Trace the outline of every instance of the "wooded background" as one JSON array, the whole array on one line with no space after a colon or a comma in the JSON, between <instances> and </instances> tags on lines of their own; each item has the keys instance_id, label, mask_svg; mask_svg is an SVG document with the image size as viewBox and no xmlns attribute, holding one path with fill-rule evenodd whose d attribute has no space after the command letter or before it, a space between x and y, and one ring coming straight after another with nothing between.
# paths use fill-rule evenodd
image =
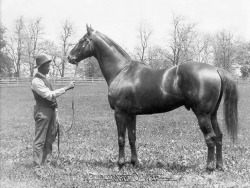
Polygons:
<instances>
[{"instance_id":1,"label":"wooded background","mask_svg":"<svg viewBox=\"0 0 250 188\"><path fill-rule=\"evenodd\" d=\"M181 15L172 14L171 31L166 34L166 44L162 46L156 44L151 40L154 33L154 29L148 21L144 20L138 23L138 27L133 35L137 36L137 44L130 49L128 53L134 59L145 63L154 69L164 68L174 66L184 62L197 61L203 63L208 63L228 70L236 76L240 76L245 79L249 76L250 66L250 41L246 41L243 36L238 36L232 31L224 29L214 34L200 32L196 29L198 24L193 22L186 17ZM45 29L42 18L26 18L21 16L16 19L11 30L0 24L0 77L33 77L34 73L35 57L40 54L45 54L52 59L52 69L50 72L50 77L68 77L72 76L74 69L67 61L68 53L79 39L75 39L76 28L73 22L66 18L62 23L61 28L58 32L58 39L54 41L46 39ZM79 68L77 73L78 77L102 77L98 63L95 58L88 58L79 64Z\"/></svg>"}]
</instances>

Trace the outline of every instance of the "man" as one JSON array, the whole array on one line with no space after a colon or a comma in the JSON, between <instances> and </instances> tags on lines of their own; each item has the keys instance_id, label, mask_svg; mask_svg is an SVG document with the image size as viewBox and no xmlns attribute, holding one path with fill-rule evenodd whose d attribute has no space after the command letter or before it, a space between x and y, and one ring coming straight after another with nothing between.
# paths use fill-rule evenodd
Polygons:
<instances>
[{"instance_id":1,"label":"man","mask_svg":"<svg viewBox=\"0 0 250 188\"><path fill-rule=\"evenodd\" d=\"M63 94L68 90L74 88L74 82L70 82L68 86L55 90L53 90L51 85L46 77L50 70L50 63L52 60L47 59L46 55L40 55L36 57L36 64L35 68L38 68L38 71L34 77L31 87L34 97L36 101L36 105L34 107L35 131L35 137L33 145L33 162L34 166L39 166L44 164L48 155L51 155L52 151L52 145L55 140L57 132L57 116L56 118L57 108L58 108L56 98Z\"/></svg>"}]
</instances>

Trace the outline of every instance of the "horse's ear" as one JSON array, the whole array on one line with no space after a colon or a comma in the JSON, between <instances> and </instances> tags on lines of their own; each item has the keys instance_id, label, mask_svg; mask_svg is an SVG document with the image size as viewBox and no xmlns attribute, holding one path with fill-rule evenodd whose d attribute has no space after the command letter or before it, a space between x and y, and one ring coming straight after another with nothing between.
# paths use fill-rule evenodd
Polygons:
<instances>
[{"instance_id":1,"label":"horse's ear","mask_svg":"<svg viewBox=\"0 0 250 188\"><path fill-rule=\"evenodd\" d=\"M86 24L87 33L89 34L90 30L90 26L89 28L88 24Z\"/></svg>"},{"instance_id":2,"label":"horse's ear","mask_svg":"<svg viewBox=\"0 0 250 188\"><path fill-rule=\"evenodd\" d=\"M93 30L91 26L89 28L88 24L86 24L87 32L89 36L91 34Z\"/></svg>"}]
</instances>

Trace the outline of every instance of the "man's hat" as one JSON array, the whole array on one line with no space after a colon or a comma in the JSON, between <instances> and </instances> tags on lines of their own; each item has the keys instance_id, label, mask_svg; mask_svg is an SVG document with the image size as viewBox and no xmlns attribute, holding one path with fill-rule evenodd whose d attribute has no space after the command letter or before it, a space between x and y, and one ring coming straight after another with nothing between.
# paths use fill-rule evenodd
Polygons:
<instances>
[{"instance_id":1,"label":"man's hat","mask_svg":"<svg viewBox=\"0 0 250 188\"><path fill-rule=\"evenodd\" d=\"M36 66L33 68L38 68L44 64L47 63L49 63L53 60L46 59L48 58L44 55L38 55L36 58Z\"/></svg>"}]
</instances>

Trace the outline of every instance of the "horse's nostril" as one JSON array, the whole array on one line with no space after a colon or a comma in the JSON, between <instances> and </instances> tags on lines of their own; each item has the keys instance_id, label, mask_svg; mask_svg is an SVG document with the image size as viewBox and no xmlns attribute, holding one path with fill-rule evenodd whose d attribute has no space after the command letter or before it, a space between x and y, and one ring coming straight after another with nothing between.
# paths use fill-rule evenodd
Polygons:
<instances>
[{"instance_id":1,"label":"horse's nostril","mask_svg":"<svg viewBox=\"0 0 250 188\"><path fill-rule=\"evenodd\" d=\"M75 63L75 59L70 56L68 56L68 59L69 63L75 64L73 63Z\"/></svg>"}]
</instances>

